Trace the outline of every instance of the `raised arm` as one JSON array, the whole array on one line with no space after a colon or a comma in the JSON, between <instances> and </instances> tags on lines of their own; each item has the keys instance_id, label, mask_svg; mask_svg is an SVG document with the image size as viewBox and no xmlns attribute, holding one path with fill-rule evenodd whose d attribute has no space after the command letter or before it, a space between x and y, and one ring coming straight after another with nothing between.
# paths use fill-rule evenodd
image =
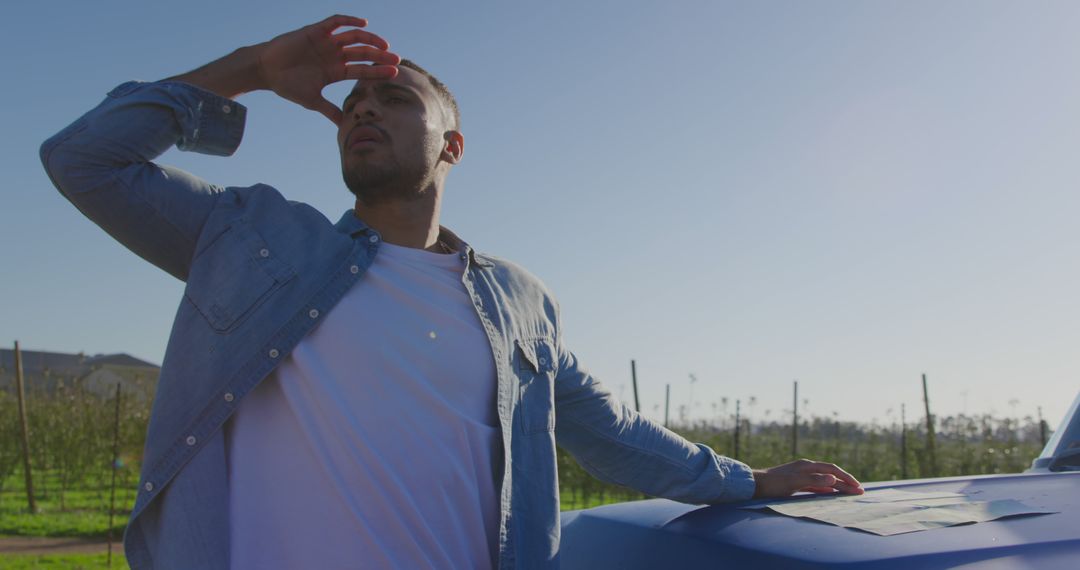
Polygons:
<instances>
[{"instance_id":1,"label":"raised arm","mask_svg":"<svg viewBox=\"0 0 1080 570\"><path fill-rule=\"evenodd\" d=\"M348 79L388 77L398 73L394 65L401 60L385 49L389 46L382 38L358 28L334 34L342 26L364 27L365 20L344 16L336 16L277 37L265 43L242 48L197 70L154 83L126 82L109 93L103 102L49 139L41 146L41 158L49 177L58 190L82 212L126 247L179 279L185 281L206 221L226 190L180 170L150 162L175 144L182 150L225 156L232 154L242 139L246 109L231 99L250 90L269 89L287 99L319 112L336 123L340 118L340 110L320 95L327 84Z\"/></svg>"}]
</instances>

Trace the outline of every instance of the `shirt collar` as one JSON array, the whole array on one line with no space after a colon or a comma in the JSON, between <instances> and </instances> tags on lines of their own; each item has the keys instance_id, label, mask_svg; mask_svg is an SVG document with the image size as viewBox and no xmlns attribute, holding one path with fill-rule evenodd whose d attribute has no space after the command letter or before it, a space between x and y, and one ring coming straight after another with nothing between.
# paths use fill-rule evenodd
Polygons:
<instances>
[{"instance_id":1,"label":"shirt collar","mask_svg":"<svg viewBox=\"0 0 1080 570\"><path fill-rule=\"evenodd\" d=\"M335 225L335 227L339 232L348 234L352 239L359 235L363 235L373 231L361 220L355 215L353 208L345 211L343 215Z\"/></svg>"},{"instance_id":2,"label":"shirt collar","mask_svg":"<svg viewBox=\"0 0 1080 570\"><path fill-rule=\"evenodd\" d=\"M440 225L440 239L455 250L466 252L472 262L482 267L493 267L494 263L484 255L478 253L467 243L450 230ZM377 232L365 224L360 218L356 216L353 209L348 209L335 225L336 230L353 238L359 235L365 235Z\"/></svg>"}]
</instances>

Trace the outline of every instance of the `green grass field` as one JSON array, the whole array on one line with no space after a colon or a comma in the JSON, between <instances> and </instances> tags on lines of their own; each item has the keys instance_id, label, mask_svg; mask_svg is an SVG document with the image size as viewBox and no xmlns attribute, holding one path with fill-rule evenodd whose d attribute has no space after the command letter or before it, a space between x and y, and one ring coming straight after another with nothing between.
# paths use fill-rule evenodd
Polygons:
<instances>
[{"instance_id":1,"label":"green grass field","mask_svg":"<svg viewBox=\"0 0 1080 570\"><path fill-rule=\"evenodd\" d=\"M113 552L111 567L107 563L107 557L106 553L89 555L0 555L0 566L5 570L89 570L128 569L124 555Z\"/></svg>"},{"instance_id":2,"label":"green grass field","mask_svg":"<svg viewBox=\"0 0 1080 570\"><path fill-rule=\"evenodd\" d=\"M55 484L55 477L48 473L35 473L36 500L38 511L35 515L29 512L24 487L24 479L20 468L5 481L0 496L0 536L15 536L105 538L108 532L109 515L108 510L110 492L108 480L90 480L79 488L66 491L62 507L58 489ZM114 537L119 540L127 521L136 491L130 483L122 487L118 482L113 526Z\"/></svg>"}]
</instances>

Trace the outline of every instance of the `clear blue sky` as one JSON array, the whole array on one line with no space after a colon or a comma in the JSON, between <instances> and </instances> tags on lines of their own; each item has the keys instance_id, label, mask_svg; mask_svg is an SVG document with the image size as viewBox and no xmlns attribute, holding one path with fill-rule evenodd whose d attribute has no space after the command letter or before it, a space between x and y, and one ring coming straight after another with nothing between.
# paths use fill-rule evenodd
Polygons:
<instances>
[{"instance_id":1,"label":"clear blue sky","mask_svg":"<svg viewBox=\"0 0 1080 570\"><path fill-rule=\"evenodd\" d=\"M790 407L790 383L797 378L810 413L891 424L905 402L911 419L921 403L920 373L929 373L935 411L1027 415L1039 407L1055 423L1080 387L1080 191L1080 5L1070 2L605 2L483 3L199 2L176 3L134 1L21 3L5 6L0 32L4 65L2 161L0 340L30 349L94 353L124 352L160 363L183 284L130 254L83 217L52 188L38 163L38 145L128 78L152 80L183 72L233 50L339 12L366 17L395 51L431 69L455 91L464 113L465 160L450 176L443 223L481 249L516 260L544 279L561 299L568 341L589 368L630 402L629 359L637 359L644 412L659 417L666 383L672 383L673 415L693 397L695 419L721 412L720 398L741 399L756 420ZM250 109L245 140L234 157L223 159L170 151L160 159L223 185L273 184L291 199L309 202L333 220L353 204L341 180L333 126L319 115L258 92L239 99ZM348 85L329 87L328 98L341 100Z\"/></svg>"}]
</instances>

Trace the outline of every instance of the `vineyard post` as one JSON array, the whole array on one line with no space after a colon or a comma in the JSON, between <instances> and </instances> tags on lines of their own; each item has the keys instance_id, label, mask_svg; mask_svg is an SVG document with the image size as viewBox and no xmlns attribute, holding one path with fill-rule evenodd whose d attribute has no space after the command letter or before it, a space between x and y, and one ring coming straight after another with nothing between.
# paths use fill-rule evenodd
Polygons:
<instances>
[{"instance_id":1,"label":"vineyard post","mask_svg":"<svg viewBox=\"0 0 1080 570\"><path fill-rule=\"evenodd\" d=\"M740 405L741 401L737 399L736 404L735 420L734 443L734 457L737 461L740 457Z\"/></svg>"},{"instance_id":2,"label":"vineyard post","mask_svg":"<svg viewBox=\"0 0 1080 570\"><path fill-rule=\"evenodd\" d=\"M933 418L931 414L928 393L926 374L924 373L922 376L927 429L927 437L926 442L930 467L930 476L933 477L937 476L937 465L935 445L935 435L933 423Z\"/></svg>"},{"instance_id":3,"label":"vineyard post","mask_svg":"<svg viewBox=\"0 0 1080 570\"><path fill-rule=\"evenodd\" d=\"M792 459L798 459L798 436L797 432L798 424L798 381L794 380L793 397L793 414L792 437Z\"/></svg>"},{"instance_id":4,"label":"vineyard post","mask_svg":"<svg viewBox=\"0 0 1080 570\"><path fill-rule=\"evenodd\" d=\"M901 479L908 479L907 460L907 447L906 424L906 415L905 405L901 403Z\"/></svg>"},{"instance_id":5,"label":"vineyard post","mask_svg":"<svg viewBox=\"0 0 1080 570\"><path fill-rule=\"evenodd\" d=\"M118 382L116 386L114 424L114 438L112 451L111 470L111 487L108 532L107 537L108 543L107 566L111 568L111 564L113 544L113 527L115 507L116 473L118 468L119 454L119 435L120 419L121 397L121 383Z\"/></svg>"},{"instance_id":6,"label":"vineyard post","mask_svg":"<svg viewBox=\"0 0 1080 570\"><path fill-rule=\"evenodd\" d=\"M664 427L669 427L669 416L670 394L670 382L666 386L665 404L664 413Z\"/></svg>"},{"instance_id":7,"label":"vineyard post","mask_svg":"<svg viewBox=\"0 0 1080 570\"><path fill-rule=\"evenodd\" d=\"M838 457L840 452L840 445L842 440L841 435L841 428L839 419L834 411L834 445L833 452L834 456Z\"/></svg>"},{"instance_id":8,"label":"vineyard post","mask_svg":"<svg viewBox=\"0 0 1080 570\"><path fill-rule=\"evenodd\" d=\"M690 416L694 415L693 414L693 406L695 402L693 395L694 385L697 380L695 374L691 373L688 375L690 381L688 402L686 406L686 410L688 410ZM690 425L694 425L692 419L688 421Z\"/></svg>"},{"instance_id":9,"label":"vineyard post","mask_svg":"<svg viewBox=\"0 0 1080 570\"><path fill-rule=\"evenodd\" d=\"M632 358L631 362L632 374L632 382L634 395L635 409L636 412L640 413L640 405L638 393L638 389L636 369L636 362Z\"/></svg>"},{"instance_id":10,"label":"vineyard post","mask_svg":"<svg viewBox=\"0 0 1080 570\"><path fill-rule=\"evenodd\" d=\"M1041 447L1045 448L1046 444L1046 423L1043 418L1041 408L1039 405L1038 409L1039 425L1040 435Z\"/></svg>"},{"instance_id":11,"label":"vineyard post","mask_svg":"<svg viewBox=\"0 0 1080 570\"><path fill-rule=\"evenodd\" d=\"M19 342L15 340L14 351L18 408L21 433L21 442L23 457L26 490L29 510L31 514L37 513L30 459L29 433L27 415L22 360Z\"/></svg>"},{"instance_id":12,"label":"vineyard post","mask_svg":"<svg viewBox=\"0 0 1080 570\"><path fill-rule=\"evenodd\" d=\"M745 424L745 428L746 436L745 434L746 446L746 454L748 458L751 454L751 440L752 432L751 428L750 419L748 418L744 420Z\"/></svg>"}]
</instances>

